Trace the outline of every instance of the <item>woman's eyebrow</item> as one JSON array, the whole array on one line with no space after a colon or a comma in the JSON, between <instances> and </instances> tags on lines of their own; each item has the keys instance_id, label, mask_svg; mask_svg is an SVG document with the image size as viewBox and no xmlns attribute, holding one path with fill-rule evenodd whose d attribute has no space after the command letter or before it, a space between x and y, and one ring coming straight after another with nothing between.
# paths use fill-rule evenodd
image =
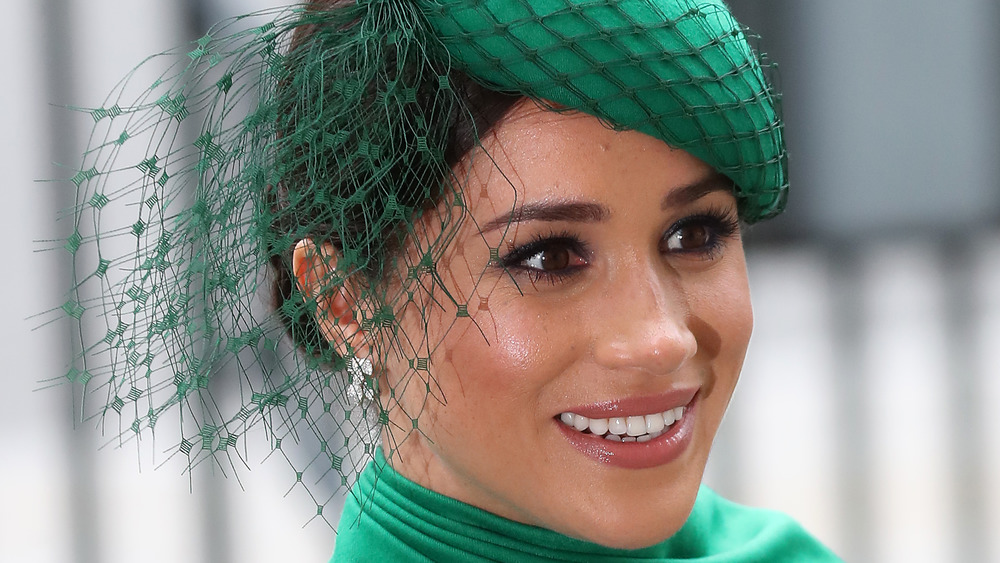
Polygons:
<instances>
[{"instance_id":1,"label":"woman's eyebrow","mask_svg":"<svg viewBox=\"0 0 1000 563\"><path fill-rule=\"evenodd\" d=\"M566 201L556 200L527 203L493 219L483 225L480 230L484 233L515 223L530 221L541 221L552 222L557 221L580 222L597 222L605 220L610 214L608 208L598 203Z\"/></svg>"},{"instance_id":2,"label":"woman's eyebrow","mask_svg":"<svg viewBox=\"0 0 1000 563\"><path fill-rule=\"evenodd\" d=\"M733 192L734 184L731 179L722 174L716 172L690 184L672 189L661 201L661 211L676 207L680 207L694 202L710 193L718 191Z\"/></svg>"},{"instance_id":3,"label":"woman's eyebrow","mask_svg":"<svg viewBox=\"0 0 1000 563\"><path fill-rule=\"evenodd\" d=\"M611 215L608 208L598 203L556 200L527 203L489 221L482 226L480 232L486 233L511 224L530 221L601 222ZM714 173L693 183L672 189L662 200L661 209L683 206L694 202L711 192L720 191L733 192L733 181L720 173Z\"/></svg>"}]
</instances>

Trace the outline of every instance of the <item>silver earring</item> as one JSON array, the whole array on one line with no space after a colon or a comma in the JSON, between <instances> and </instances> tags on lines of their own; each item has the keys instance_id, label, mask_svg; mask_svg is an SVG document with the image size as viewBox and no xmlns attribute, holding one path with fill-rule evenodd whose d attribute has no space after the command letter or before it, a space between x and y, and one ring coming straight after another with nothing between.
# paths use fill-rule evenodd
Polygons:
<instances>
[{"instance_id":1,"label":"silver earring","mask_svg":"<svg viewBox=\"0 0 1000 563\"><path fill-rule=\"evenodd\" d=\"M346 371L349 379L347 390L348 398L351 403L366 406L371 404L375 397L374 389L370 382L373 371L373 364L370 358L364 358L352 357L347 360Z\"/></svg>"}]
</instances>

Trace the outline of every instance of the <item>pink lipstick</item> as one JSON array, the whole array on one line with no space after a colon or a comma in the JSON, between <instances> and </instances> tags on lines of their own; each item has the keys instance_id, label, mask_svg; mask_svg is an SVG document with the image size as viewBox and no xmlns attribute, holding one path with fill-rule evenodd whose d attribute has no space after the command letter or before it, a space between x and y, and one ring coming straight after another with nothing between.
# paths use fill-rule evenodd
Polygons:
<instances>
[{"instance_id":1,"label":"pink lipstick","mask_svg":"<svg viewBox=\"0 0 1000 563\"><path fill-rule=\"evenodd\" d=\"M669 463L681 455L692 440L696 411L698 388L676 390L660 395L622 399L579 406L562 413L555 422L566 439L580 452L600 462L623 468L634 469L650 468Z\"/></svg>"}]
</instances>

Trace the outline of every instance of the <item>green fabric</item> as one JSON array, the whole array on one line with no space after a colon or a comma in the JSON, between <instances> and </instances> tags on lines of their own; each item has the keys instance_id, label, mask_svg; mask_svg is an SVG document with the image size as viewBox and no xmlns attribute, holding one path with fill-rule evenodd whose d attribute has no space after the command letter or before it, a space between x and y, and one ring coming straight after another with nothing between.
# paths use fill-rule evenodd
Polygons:
<instances>
[{"instance_id":1,"label":"green fabric","mask_svg":"<svg viewBox=\"0 0 1000 563\"><path fill-rule=\"evenodd\" d=\"M429 490L408 480L386 464L380 453L375 464L370 464L362 473L345 506L338 529L336 548L331 563L363 561L408 562L428 561L441 562L509 561L518 562L584 561L598 563L696 561L705 563L796 562L835 562L841 560L784 513L742 506L725 500L707 487L702 487L688 521L680 531L663 543L639 550L617 550L561 535L552 531L511 521Z\"/></svg>"},{"instance_id":2,"label":"green fabric","mask_svg":"<svg viewBox=\"0 0 1000 563\"><path fill-rule=\"evenodd\" d=\"M783 209L787 190L787 162L778 107L778 95L771 89L742 27L721 0L630 0L614 2L587 0L537 0L533 2L441 0L419 3L435 33L458 67L494 89L519 93L597 116L620 130L639 130L698 157L735 181L743 215L751 222L776 215Z\"/></svg>"}]
</instances>

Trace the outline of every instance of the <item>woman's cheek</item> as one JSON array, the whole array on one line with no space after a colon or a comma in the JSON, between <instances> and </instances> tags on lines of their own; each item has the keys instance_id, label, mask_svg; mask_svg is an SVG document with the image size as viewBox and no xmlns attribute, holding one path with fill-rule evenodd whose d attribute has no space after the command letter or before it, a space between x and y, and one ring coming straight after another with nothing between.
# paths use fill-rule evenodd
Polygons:
<instances>
[{"instance_id":1,"label":"woman's cheek","mask_svg":"<svg viewBox=\"0 0 1000 563\"><path fill-rule=\"evenodd\" d=\"M463 334L445 346L451 350L454 373L467 399L472 395L493 405L510 400L522 401L526 398L536 397L540 388L562 375L561 365L569 336L567 328L560 323L552 321L551 315L539 312L537 307L530 306L531 299L518 296L505 302L494 304L488 312L480 311L469 323L475 322L477 329L454 331Z\"/></svg>"},{"instance_id":2,"label":"woman's cheek","mask_svg":"<svg viewBox=\"0 0 1000 563\"><path fill-rule=\"evenodd\" d=\"M688 287L691 314L688 327L695 333L700 354L711 370L713 377L708 380L705 391L718 394L723 410L728 402L739 378L753 328L753 315L744 261L735 261L724 268L717 270L714 276Z\"/></svg>"}]
</instances>

